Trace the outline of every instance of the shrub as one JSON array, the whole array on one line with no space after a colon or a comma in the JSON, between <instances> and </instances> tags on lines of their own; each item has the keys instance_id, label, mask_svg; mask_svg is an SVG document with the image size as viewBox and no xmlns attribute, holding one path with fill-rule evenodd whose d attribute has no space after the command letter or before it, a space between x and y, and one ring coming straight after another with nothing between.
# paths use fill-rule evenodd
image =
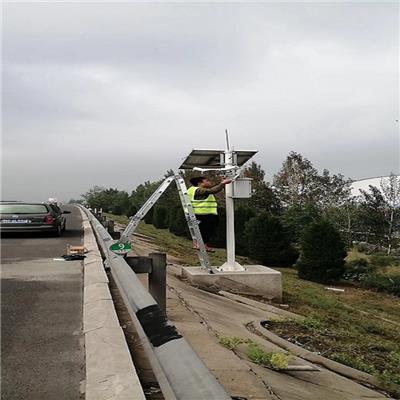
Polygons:
<instances>
[{"instance_id":1,"label":"shrub","mask_svg":"<svg viewBox=\"0 0 400 400\"><path fill-rule=\"evenodd\" d=\"M371 249L373 246L365 242L360 242L354 241L353 243L353 247L359 252L369 254L371 251Z\"/></svg>"},{"instance_id":2,"label":"shrub","mask_svg":"<svg viewBox=\"0 0 400 400\"><path fill-rule=\"evenodd\" d=\"M225 248L226 246L226 213L224 208L219 208L218 211L219 218L219 222L214 235L210 238L209 245L217 248Z\"/></svg>"},{"instance_id":3,"label":"shrub","mask_svg":"<svg viewBox=\"0 0 400 400\"><path fill-rule=\"evenodd\" d=\"M154 207L150 209L145 216L144 219L143 219L146 224L153 224Z\"/></svg>"},{"instance_id":4,"label":"shrub","mask_svg":"<svg viewBox=\"0 0 400 400\"><path fill-rule=\"evenodd\" d=\"M400 297L400 275L387 275L379 273L372 273L364 276L361 280L361 285L365 288L370 289L374 289L378 291L386 292Z\"/></svg>"},{"instance_id":5,"label":"shrub","mask_svg":"<svg viewBox=\"0 0 400 400\"><path fill-rule=\"evenodd\" d=\"M127 210L126 216L129 217L130 217L134 216L137 212L138 210L134 205L130 204Z\"/></svg>"},{"instance_id":6,"label":"shrub","mask_svg":"<svg viewBox=\"0 0 400 400\"><path fill-rule=\"evenodd\" d=\"M169 209L164 206L159 205L154 207L153 222L154 227L161 229L167 228L168 226L168 210Z\"/></svg>"},{"instance_id":7,"label":"shrub","mask_svg":"<svg viewBox=\"0 0 400 400\"><path fill-rule=\"evenodd\" d=\"M344 279L352 281L359 281L367 274L374 272L376 269L376 267L370 263L367 259L363 258L358 258L353 260L346 263L345 266Z\"/></svg>"},{"instance_id":8,"label":"shrub","mask_svg":"<svg viewBox=\"0 0 400 400\"><path fill-rule=\"evenodd\" d=\"M235 229L236 249L236 253L244 256L248 255L248 245L245 232L245 226L248 221L255 216L255 212L250 208L241 206L235 210Z\"/></svg>"},{"instance_id":9,"label":"shrub","mask_svg":"<svg viewBox=\"0 0 400 400\"><path fill-rule=\"evenodd\" d=\"M169 209L168 227L170 232L176 235L190 238L190 234L185 215L181 206L176 206Z\"/></svg>"},{"instance_id":10,"label":"shrub","mask_svg":"<svg viewBox=\"0 0 400 400\"><path fill-rule=\"evenodd\" d=\"M278 217L264 213L256 217L252 218L247 222L245 231L248 244L249 254L251 257L266 265L287 267L293 265L296 260L298 255L295 249L292 247L284 229Z\"/></svg>"},{"instance_id":11,"label":"shrub","mask_svg":"<svg viewBox=\"0 0 400 400\"><path fill-rule=\"evenodd\" d=\"M394 256L386 255L381 255L375 254L370 256L370 262L374 265L378 267L383 267L388 266L394 264L398 264L398 258Z\"/></svg>"},{"instance_id":12,"label":"shrub","mask_svg":"<svg viewBox=\"0 0 400 400\"><path fill-rule=\"evenodd\" d=\"M298 270L298 274L300 278L312 281L321 282L327 282L340 280L345 271L345 258L346 256L345 245L339 233L329 221L322 219L311 224L304 232L301 239L301 254L296 266Z\"/></svg>"},{"instance_id":13,"label":"shrub","mask_svg":"<svg viewBox=\"0 0 400 400\"><path fill-rule=\"evenodd\" d=\"M282 220L283 224L287 231L292 242L298 242L300 239L303 231L312 223L320 218L320 212L316 206L312 204L308 203L304 205L296 205L288 208L282 216Z\"/></svg>"}]
</instances>

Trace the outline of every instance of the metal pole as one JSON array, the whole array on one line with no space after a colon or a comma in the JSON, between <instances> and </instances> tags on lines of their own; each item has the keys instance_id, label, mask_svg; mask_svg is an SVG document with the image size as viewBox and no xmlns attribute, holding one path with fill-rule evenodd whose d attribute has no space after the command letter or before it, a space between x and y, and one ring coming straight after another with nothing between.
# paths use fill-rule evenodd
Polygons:
<instances>
[{"instance_id":1,"label":"metal pole","mask_svg":"<svg viewBox=\"0 0 400 400\"><path fill-rule=\"evenodd\" d=\"M226 212L226 239L227 257L227 261L219 269L222 271L243 271L246 269L236 262L235 257L235 249L234 210L233 187L233 183L232 183L225 186ZM234 167L233 151L227 150L224 154L224 159L225 167Z\"/></svg>"},{"instance_id":2,"label":"metal pole","mask_svg":"<svg viewBox=\"0 0 400 400\"><path fill-rule=\"evenodd\" d=\"M149 291L152 296L156 301L161 309L164 313L166 315L166 257L166 253L150 253L149 255L152 260L152 270L149 276Z\"/></svg>"},{"instance_id":3,"label":"metal pole","mask_svg":"<svg viewBox=\"0 0 400 400\"><path fill-rule=\"evenodd\" d=\"M230 184L225 186L226 211L226 226L227 248L227 266L234 266L235 260L235 245L234 222L234 201L232 197L233 195L233 186L234 185ZM229 167L233 166L233 155L232 151L225 151L225 167Z\"/></svg>"}]
</instances>

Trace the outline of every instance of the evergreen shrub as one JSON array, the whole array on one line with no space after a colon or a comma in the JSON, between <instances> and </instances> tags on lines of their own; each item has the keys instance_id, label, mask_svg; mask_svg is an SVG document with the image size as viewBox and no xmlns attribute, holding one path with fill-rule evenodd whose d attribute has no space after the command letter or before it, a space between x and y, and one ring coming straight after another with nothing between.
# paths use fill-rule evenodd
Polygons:
<instances>
[{"instance_id":1,"label":"evergreen shrub","mask_svg":"<svg viewBox=\"0 0 400 400\"><path fill-rule=\"evenodd\" d=\"M257 260L267 266L288 267L294 264L298 256L297 252L291 245L290 241L282 224L278 217L264 213L250 219L246 224L245 230L248 246L249 256Z\"/></svg>"},{"instance_id":2,"label":"evergreen shrub","mask_svg":"<svg viewBox=\"0 0 400 400\"><path fill-rule=\"evenodd\" d=\"M313 223L304 231L300 241L301 247L300 257L296 265L299 277L307 280L319 282L328 282L337 281L341 279L345 271L345 258L347 254L345 248L345 244L336 228L328 220L322 219Z\"/></svg>"},{"instance_id":3,"label":"evergreen shrub","mask_svg":"<svg viewBox=\"0 0 400 400\"><path fill-rule=\"evenodd\" d=\"M156 205L154 208L153 219L153 223L154 227L161 229L168 228L168 208L164 206L160 205Z\"/></svg>"}]
</instances>

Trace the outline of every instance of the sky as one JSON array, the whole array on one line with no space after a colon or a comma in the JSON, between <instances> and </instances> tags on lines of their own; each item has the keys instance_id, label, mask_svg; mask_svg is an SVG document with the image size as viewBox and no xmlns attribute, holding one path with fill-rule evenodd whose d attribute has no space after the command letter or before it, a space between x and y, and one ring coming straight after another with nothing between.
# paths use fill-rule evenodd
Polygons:
<instances>
[{"instance_id":1,"label":"sky","mask_svg":"<svg viewBox=\"0 0 400 400\"><path fill-rule=\"evenodd\" d=\"M254 159L266 172L267 180L271 180L290 151L299 152L312 161L315 167L357 179L399 173L399 3L316 2L218 3L97 3L81 2L59 3L30 3L6 2L3 6L2 43L2 199L42 201L52 196L64 201L78 197L95 185L113 187L130 192L140 183L161 178L168 169L176 169L193 148L225 149L225 128L230 132L230 142L238 149L259 151Z\"/></svg>"}]
</instances>

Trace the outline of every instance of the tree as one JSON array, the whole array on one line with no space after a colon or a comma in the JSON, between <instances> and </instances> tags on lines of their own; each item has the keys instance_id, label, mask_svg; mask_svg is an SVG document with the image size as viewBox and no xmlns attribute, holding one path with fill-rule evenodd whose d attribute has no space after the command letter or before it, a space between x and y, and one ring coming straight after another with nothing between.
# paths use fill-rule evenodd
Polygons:
<instances>
[{"instance_id":1,"label":"tree","mask_svg":"<svg viewBox=\"0 0 400 400\"><path fill-rule=\"evenodd\" d=\"M331 223L338 229L346 243L349 248L352 246L354 238L362 231L360 208L356 197L352 196L347 199L342 205L334 207L329 207L324 214Z\"/></svg>"},{"instance_id":2,"label":"tree","mask_svg":"<svg viewBox=\"0 0 400 400\"><path fill-rule=\"evenodd\" d=\"M346 179L343 174L331 175L327 169L324 169L322 173L318 178L319 186L319 201L320 205L323 210L328 210L333 207L339 207L344 204L350 199L351 195L351 185L352 181L350 179Z\"/></svg>"},{"instance_id":3,"label":"tree","mask_svg":"<svg viewBox=\"0 0 400 400\"><path fill-rule=\"evenodd\" d=\"M383 195L379 189L373 185L369 185L369 190L360 190L361 194L359 200L359 214L361 229L364 232L366 241L376 243L383 245L385 244L385 236L388 230L388 225L386 215L388 205Z\"/></svg>"},{"instance_id":4,"label":"tree","mask_svg":"<svg viewBox=\"0 0 400 400\"><path fill-rule=\"evenodd\" d=\"M284 206L288 207L296 205L303 205L307 203L317 203L319 198L318 190L319 184L317 171L313 166L311 162L300 154L292 151L284 162L280 171L274 176L274 184L279 198Z\"/></svg>"},{"instance_id":5,"label":"tree","mask_svg":"<svg viewBox=\"0 0 400 400\"><path fill-rule=\"evenodd\" d=\"M387 231L388 243L388 254L391 253L393 238L394 227L398 225L399 219L400 195L400 176L396 176L392 172L388 178L382 178L380 182L381 189L384 197L388 206L385 213L385 217L388 223Z\"/></svg>"},{"instance_id":6,"label":"tree","mask_svg":"<svg viewBox=\"0 0 400 400\"><path fill-rule=\"evenodd\" d=\"M169 222L168 227L170 232L176 235L185 237L190 238L190 234L188 226L184 212L181 205L169 208Z\"/></svg>"},{"instance_id":7,"label":"tree","mask_svg":"<svg viewBox=\"0 0 400 400\"><path fill-rule=\"evenodd\" d=\"M332 207L337 207L344 203L349 198L351 191L351 180L346 178L341 174L331 175L327 169L324 169L321 176L309 160L304 157L299 153L291 152L283 164L282 169L274 176L274 184L279 198L285 207L300 206L307 204L314 204L324 211Z\"/></svg>"},{"instance_id":8,"label":"tree","mask_svg":"<svg viewBox=\"0 0 400 400\"><path fill-rule=\"evenodd\" d=\"M312 223L304 232L301 239L301 250L300 257L296 265L299 277L307 280L319 282L328 282L340 280L344 273L345 269L345 260L346 254L345 245L337 229L326 219L322 219Z\"/></svg>"},{"instance_id":9,"label":"tree","mask_svg":"<svg viewBox=\"0 0 400 400\"><path fill-rule=\"evenodd\" d=\"M249 166L244 169L243 174L246 177L252 179L252 196L248 199L241 201L236 201L239 205L253 209L256 213L267 212L271 214L278 214L281 209L281 204L275 192L271 187L268 182L265 181L265 173L259 164L253 161Z\"/></svg>"},{"instance_id":10,"label":"tree","mask_svg":"<svg viewBox=\"0 0 400 400\"><path fill-rule=\"evenodd\" d=\"M89 208L96 209L104 208L106 204L104 197L104 191L107 190L103 187L97 185L92 187L89 191L81 195L81 196L85 201Z\"/></svg>"},{"instance_id":11,"label":"tree","mask_svg":"<svg viewBox=\"0 0 400 400\"><path fill-rule=\"evenodd\" d=\"M213 247L220 248L225 248L226 246L226 215L225 208L218 208L218 213L219 221L215 233L211 238L208 244Z\"/></svg>"},{"instance_id":12,"label":"tree","mask_svg":"<svg viewBox=\"0 0 400 400\"><path fill-rule=\"evenodd\" d=\"M153 219L153 223L154 227L161 229L169 228L168 227L168 208L164 206L160 205L155 205L154 208Z\"/></svg>"},{"instance_id":13,"label":"tree","mask_svg":"<svg viewBox=\"0 0 400 400\"><path fill-rule=\"evenodd\" d=\"M255 212L252 208L240 206L235 211L235 237L236 253L240 255L248 255L248 245L245 230L246 224L249 220L255 216Z\"/></svg>"},{"instance_id":14,"label":"tree","mask_svg":"<svg viewBox=\"0 0 400 400\"><path fill-rule=\"evenodd\" d=\"M249 256L268 266L281 266L285 267L293 265L297 258L297 253L290 243L290 241L278 217L263 213L247 221L245 233L246 232L249 254Z\"/></svg>"},{"instance_id":15,"label":"tree","mask_svg":"<svg viewBox=\"0 0 400 400\"><path fill-rule=\"evenodd\" d=\"M287 230L291 241L298 243L304 230L312 223L320 218L321 214L319 210L315 204L307 203L303 205L295 205L290 207L283 213L282 217L282 221L283 225Z\"/></svg>"}]
</instances>

